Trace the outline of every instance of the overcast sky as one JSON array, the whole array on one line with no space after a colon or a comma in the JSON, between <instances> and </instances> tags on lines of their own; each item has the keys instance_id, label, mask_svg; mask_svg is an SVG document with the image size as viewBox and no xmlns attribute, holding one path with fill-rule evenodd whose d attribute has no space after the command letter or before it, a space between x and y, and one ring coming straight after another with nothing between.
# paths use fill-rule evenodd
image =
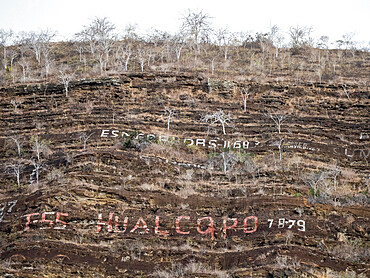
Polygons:
<instances>
[{"instance_id":1,"label":"overcast sky","mask_svg":"<svg viewBox=\"0 0 370 278\"><path fill-rule=\"evenodd\" d=\"M314 31L313 35L318 38L323 35L328 35L331 42L340 39L344 33L355 32L354 40L368 45L370 38L370 0L353 0L349 1L339 0L232 0L184 0L180 1L172 0L47 0L0 0L0 29L11 29L16 32L43 29L49 28L58 32L60 39L70 37L89 23L90 19L96 17L107 17L121 30L129 23L137 23L142 31L152 28L173 33L177 31L181 24L181 17L187 9L203 11L211 15L214 27L227 27L233 31L240 31L267 32L270 25L276 25L286 32L291 25L312 26Z\"/></svg>"}]
</instances>

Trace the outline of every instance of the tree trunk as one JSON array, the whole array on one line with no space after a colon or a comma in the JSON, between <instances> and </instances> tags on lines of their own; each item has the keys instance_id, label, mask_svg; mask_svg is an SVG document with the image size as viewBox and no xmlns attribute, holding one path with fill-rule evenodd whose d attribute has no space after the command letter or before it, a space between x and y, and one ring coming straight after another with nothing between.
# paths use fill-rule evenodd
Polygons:
<instances>
[{"instance_id":1,"label":"tree trunk","mask_svg":"<svg viewBox=\"0 0 370 278\"><path fill-rule=\"evenodd\" d=\"M221 125L222 123L223 134L226 135L225 126L225 125L222 121Z\"/></svg>"}]
</instances>

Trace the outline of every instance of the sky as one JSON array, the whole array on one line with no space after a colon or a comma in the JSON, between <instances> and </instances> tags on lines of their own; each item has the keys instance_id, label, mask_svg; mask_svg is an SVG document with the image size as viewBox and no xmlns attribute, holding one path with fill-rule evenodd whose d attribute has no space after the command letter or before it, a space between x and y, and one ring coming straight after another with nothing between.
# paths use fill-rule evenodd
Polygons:
<instances>
[{"instance_id":1,"label":"sky","mask_svg":"<svg viewBox=\"0 0 370 278\"><path fill-rule=\"evenodd\" d=\"M352 32L354 35L353 40L369 47L370 37L370 0L364 0L272 0L211 0L186 0L180 1L170 0L36 0L0 0L0 29L11 29L16 32L23 31L35 31L48 28L57 31L59 41L70 38L76 33L82 30L95 17L106 17L116 26L118 31L123 30L127 24L138 24L142 33L152 28L173 33L181 27L181 18L188 9L195 11L203 11L212 17L212 23L215 28L222 28L227 27L231 31L267 32L270 25L277 25L287 38L287 32L290 26L305 26L313 28L313 37L318 38L324 35L329 36L329 40L333 42L341 38L343 34Z\"/></svg>"}]
</instances>

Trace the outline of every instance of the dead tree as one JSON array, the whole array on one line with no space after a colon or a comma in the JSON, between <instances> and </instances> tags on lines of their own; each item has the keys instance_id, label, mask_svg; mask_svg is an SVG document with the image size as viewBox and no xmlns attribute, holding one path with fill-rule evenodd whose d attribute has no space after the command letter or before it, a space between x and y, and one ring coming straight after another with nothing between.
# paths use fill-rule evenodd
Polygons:
<instances>
[{"instance_id":1,"label":"dead tree","mask_svg":"<svg viewBox=\"0 0 370 278\"><path fill-rule=\"evenodd\" d=\"M303 178L303 182L311 188L313 189L314 196L319 195L320 182L321 184L326 176L321 172L317 173L313 173L313 172L308 174Z\"/></svg>"},{"instance_id":2,"label":"dead tree","mask_svg":"<svg viewBox=\"0 0 370 278\"><path fill-rule=\"evenodd\" d=\"M14 136L9 136L9 139L13 141L15 144L17 148L18 157L21 157L21 150L23 142L20 137L21 136L16 135L12 135Z\"/></svg>"},{"instance_id":3,"label":"dead tree","mask_svg":"<svg viewBox=\"0 0 370 278\"><path fill-rule=\"evenodd\" d=\"M211 17L207 14L202 11L198 12L194 12L194 11L189 10L186 12L188 13L183 16L182 21L183 19L182 30L185 32L191 37L196 48L196 55L200 53L200 45L201 39L207 37L209 34L211 30L211 25L210 21Z\"/></svg>"},{"instance_id":4,"label":"dead tree","mask_svg":"<svg viewBox=\"0 0 370 278\"><path fill-rule=\"evenodd\" d=\"M171 117L175 115L176 115L176 111L169 108L170 107L165 107L165 113L167 117L167 130L171 129L170 128L170 125Z\"/></svg>"},{"instance_id":5,"label":"dead tree","mask_svg":"<svg viewBox=\"0 0 370 278\"><path fill-rule=\"evenodd\" d=\"M86 150L86 146L87 142L89 139L94 133L94 132L88 135L87 134L86 132L81 132L79 136L80 139L83 143L83 150Z\"/></svg>"},{"instance_id":6,"label":"dead tree","mask_svg":"<svg viewBox=\"0 0 370 278\"><path fill-rule=\"evenodd\" d=\"M50 48L49 43L45 43L43 47L42 48L43 61L45 72L45 77L48 78L51 66L53 62L53 59L51 57L51 52Z\"/></svg>"},{"instance_id":7,"label":"dead tree","mask_svg":"<svg viewBox=\"0 0 370 278\"><path fill-rule=\"evenodd\" d=\"M337 163L335 164L330 167L329 174L332 177L333 181L334 191L338 190L337 189L338 183L338 177L339 177L341 173L341 169L339 165Z\"/></svg>"},{"instance_id":8,"label":"dead tree","mask_svg":"<svg viewBox=\"0 0 370 278\"><path fill-rule=\"evenodd\" d=\"M5 69L7 66L7 47L10 43L12 39L13 35L13 31L12 30L6 31L4 29L0 29L0 46L3 47L3 53L4 65Z\"/></svg>"},{"instance_id":9,"label":"dead tree","mask_svg":"<svg viewBox=\"0 0 370 278\"><path fill-rule=\"evenodd\" d=\"M17 53L16 49L11 49L7 51L7 56L11 57L10 58L10 64L9 62L10 66L6 68L10 71L12 78L12 82L15 83L15 72L13 68L14 62L15 60L18 56L18 51Z\"/></svg>"},{"instance_id":10,"label":"dead tree","mask_svg":"<svg viewBox=\"0 0 370 278\"><path fill-rule=\"evenodd\" d=\"M33 52L38 63L39 64L41 64L41 59L43 52L47 47L49 50L51 40L54 38L55 34L54 32L48 29L44 30L42 30L38 32L35 32L23 33L24 40L27 45L32 52Z\"/></svg>"},{"instance_id":11,"label":"dead tree","mask_svg":"<svg viewBox=\"0 0 370 278\"><path fill-rule=\"evenodd\" d=\"M279 150L279 158L280 162L282 160L283 144L284 138L282 138L278 141L277 145Z\"/></svg>"},{"instance_id":12,"label":"dead tree","mask_svg":"<svg viewBox=\"0 0 370 278\"><path fill-rule=\"evenodd\" d=\"M303 179L304 183L310 186L311 188L311 193L312 197L326 197L330 196L332 192L332 188L330 187L331 181L331 172L329 171L320 171L318 172L312 172L307 174Z\"/></svg>"},{"instance_id":13,"label":"dead tree","mask_svg":"<svg viewBox=\"0 0 370 278\"><path fill-rule=\"evenodd\" d=\"M222 130L224 135L226 135L225 125L226 126L232 127L232 125L228 122L231 122L231 118L230 114L225 114L225 113L221 108L220 110L214 113L209 113L202 117L201 121L207 123L211 126L212 125L219 122L222 126Z\"/></svg>"},{"instance_id":14,"label":"dead tree","mask_svg":"<svg viewBox=\"0 0 370 278\"><path fill-rule=\"evenodd\" d=\"M42 169L44 168L44 164L41 161L37 160L30 160L31 164L33 165L34 169L30 175L30 183L32 184L34 180L33 177L35 177L37 185L38 183L39 185L39 177L41 170Z\"/></svg>"},{"instance_id":15,"label":"dead tree","mask_svg":"<svg viewBox=\"0 0 370 278\"><path fill-rule=\"evenodd\" d=\"M65 92L65 96L68 97L69 87L70 82L72 81L74 77L74 73L68 73L64 70L60 70L59 75L59 79L62 84L63 84Z\"/></svg>"},{"instance_id":16,"label":"dead tree","mask_svg":"<svg viewBox=\"0 0 370 278\"><path fill-rule=\"evenodd\" d=\"M13 106L13 112L17 114L19 113L18 107L21 103L22 105L22 100L18 99L13 99L12 98L11 103Z\"/></svg>"},{"instance_id":17,"label":"dead tree","mask_svg":"<svg viewBox=\"0 0 370 278\"><path fill-rule=\"evenodd\" d=\"M7 165L7 167L8 171L16 177L18 188L20 185L20 177L21 173L24 168L24 164L22 160L21 161L17 161L13 163Z\"/></svg>"},{"instance_id":18,"label":"dead tree","mask_svg":"<svg viewBox=\"0 0 370 278\"><path fill-rule=\"evenodd\" d=\"M239 90L241 94L244 106L244 112L246 112L246 108L247 100L250 94L249 89L250 91L250 85L248 88L244 88L246 87L239 88Z\"/></svg>"},{"instance_id":19,"label":"dead tree","mask_svg":"<svg viewBox=\"0 0 370 278\"><path fill-rule=\"evenodd\" d=\"M147 60L147 52L142 45L137 49L137 53L136 57L140 65L141 71L142 73L144 70L144 65Z\"/></svg>"},{"instance_id":20,"label":"dead tree","mask_svg":"<svg viewBox=\"0 0 370 278\"><path fill-rule=\"evenodd\" d=\"M234 167L238 161L238 160L237 156L233 153L227 152L222 152L220 155L222 159L223 169L225 175L228 173L226 172L232 171Z\"/></svg>"},{"instance_id":21,"label":"dead tree","mask_svg":"<svg viewBox=\"0 0 370 278\"><path fill-rule=\"evenodd\" d=\"M234 40L235 40L234 34L230 32L227 28L223 28L225 29L217 29L214 33L214 34L216 38L216 42L219 47L223 48L223 53L225 63L228 59L228 56L229 50L232 45Z\"/></svg>"},{"instance_id":22,"label":"dead tree","mask_svg":"<svg viewBox=\"0 0 370 278\"><path fill-rule=\"evenodd\" d=\"M281 132L281 126L283 123L288 117L287 115L270 114L268 116L273 120L276 125L278 129L278 133L280 134Z\"/></svg>"},{"instance_id":23,"label":"dead tree","mask_svg":"<svg viewBox=\"0 0 370 278\"><path fill-rule=\"evenodd\" d=\"M27 80L27 75L29 67L29 62L25 56L23 55L21 55L20 59L16 62L21 66L22 70L22 82L26 82Z\"/></svg>"},{"instance_id":24,"label":"dead tree","mask_svg":"<svg viewBox=\"0 0 370 278\"><path fill-rule=\"evenodd\" d=\"M275 59L277 58L279 53L279 49L281 46L284 40L284 39L283 35L279 32L279 30L278 26L274 25L272 26L270 26L270 30L268 33L268 38L275 48L275 56L274 54Z\"/></svg>"},{"instance_id":25,"label":"dead tree","mask_svg":"<svg viewBox=\"0 0 370 278\"><path fill-rule=\"evenodd\" d=\"M208 60L211 62L211 74L214 75L215 67L215 61L217 57L214 57L211 59Z\"/></svg>"},{"instance_id":26,"label":"dead tree","mask_svg":"<svg viewBox=\"0 0 370 278\"><path fill-rule=\"evenodd\" d=\"M123 65L124 71L128 71L128 66L132 53L133 53L132 48L130 43L129 43L125 45L120 45L118 49L118 53L117 55L119 60Z\"/></svg>"},{"instance_id":27,"label":"dead tree","mask_svg":"<svg viewBox=\"0 0 370 278\"><path fill-rule=\"evenodd\" d=\"M344 92L349 100L350 98L349 94L346 88L346 84L345 84L343 85L342 86L342 87L344 91Z\"/></svg>"},{"instance_id":28,"label":"dead tree","mask_svg":"<svg viewBox=\"0 0 370 278\"><path fill-rule=\"evenodd\" d=\"M114 32L116 26L112 23L105 17L101 18L97 17L87 26L85 26L85 29L79 33L76 34L76 36L80 41L89 43L91 53L95 60L99 62L100 74L103 74L104 71L106 71L109 60L109 56L112 49L116 40L116 35Z\"/></svg>"},{"instance_id":29,"label":"dead tree","mask_svg":"<svg viewBox=\"0 0 370 278\"><path fill-rule=\"evenodd\" d=\"M31 32L27 34L27 39L26 37L27 43L27 45L32 52L33 52L38 63L39 64L41 64L41 51L42 43L40 39L39 38L39 34L38 34L34 32Z\"/></svg>"},{"instance_id":30,"label":"dead tree","mask_svg":"<svg viewBox=\"0 0 370 278\"><path fill-rule=\"evenodd\" d=\"M354 42L353 38L355 34L356 33L350 32L342 35L342 39L336 41L338 45L339 48L343 48L345 51L346 54L349 50L351 53L353 57L355 55L356 45L355 40Z\"/></svg>"},{"instance_id":31,"label":"dead tree","mask_svg":"<svg viewBox=\"0 0 370 278\"><path fill-rule=\"evenodd\" d=\"M172 47L175 53L176 57L176 61L179 62L180 62L181 54L183 49L185 45L185 41L186 41L184 36L180 34L178 34L173 37L171 43L172 41Z\"/></svg>"},{"instance_id":32,"label":"dead tree","mask_svg":"<svg viewBox=\"0 0 370 278\"><path fill-rule=\"evenodd\" d=\"M48 156L50 154L50 150L45 141L38 138L39 137L36 137L32 138L33 143L32 144L32 150L37 159L38 162L42 161L41 160L41 154L44 154L44 156Z\"/></svg>"},{"instance_id":33,"label":"dead tree","mask_svg":"<svg viewBox=\"0 0 370 278\"><path fill-rule=\"evenodd\" d=\"M84 52L85 54L85 48L84 43L83 43L79 41L75 42L75 50L77 50L79 54L79 62L82 62L83 61L83 57L82 59Z\"/></svg>"},{"instance_id":34,"label":"dead tree","mask_svg":"<svg viewBox=\"0 0 370 278\"><path fill-rule=\"evenodd\" d=\"M239 160L236 154L232 152L224 151L214 156L211 156L208 160L206 164L206 167L210 173L211 174L219 169L223 171L225 175L229 172L232 171Z\"/></svg>"},{"instance_id":35,"label":"dead tree","mask_svg":"<svg viewBox=\"0 0 370 278\"><path fill-rule=\"evenodd\" d=\"M293 26L289 28L289 34L291 42L291 47L294 48L298 48L303 47L310 44L311 43L310 40L311 40L310 35L312 31L312 27L300 26L296 25L298 26Z\"/></svg>"}]
</instances>

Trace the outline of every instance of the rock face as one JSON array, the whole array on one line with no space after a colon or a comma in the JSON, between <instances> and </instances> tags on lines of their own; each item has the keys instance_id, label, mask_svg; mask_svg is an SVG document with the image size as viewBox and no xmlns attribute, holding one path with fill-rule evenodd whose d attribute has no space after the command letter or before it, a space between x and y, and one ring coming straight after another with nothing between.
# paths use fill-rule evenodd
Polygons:
<instances>
[{"instance_id":1,"label":"rock face","mask_svg":"<svg viewBox=\"0 0 370 278\"><path fill-rule=\"evenodd\" d=\"M234 81L210 80L197 75L172 73L160 74L139 73L73 82L67 99L62 86L54 84L21 86L1 88L0 148L1 154L0 228L0 272L3 277L339 277L370 277L369 234L370 229L369 188L370 133L369 122L369 88L363 84L346 84L346 95L341 84L242 83ZM239 88L250 86L245 113ZM207 116L219 111L230 118L205 120ZM170 119L165 107L175 112ZM221 131L224 119L226 135Z\"/></svg>"}]
</instances>

